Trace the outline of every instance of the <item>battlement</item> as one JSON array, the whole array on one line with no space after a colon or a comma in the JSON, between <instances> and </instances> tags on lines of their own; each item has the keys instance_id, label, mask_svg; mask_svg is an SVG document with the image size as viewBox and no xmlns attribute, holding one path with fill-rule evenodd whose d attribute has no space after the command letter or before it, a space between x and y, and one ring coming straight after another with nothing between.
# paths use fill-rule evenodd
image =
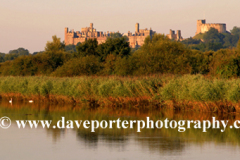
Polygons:
<instances>
[{"instance_id":1,"label":"battlement","mask_svg":"<svg viewBox=\"0 0 240 160\"><path fill-rule=\"evenodd\" d=\"M206 20L204 19L202 20L197 20L197 23L200 24L205 24L206 22Z\"/></svg>"},{"instance_id":2,"label":"battlement","mask_svg":"<svg viewBox=\"0 0 240 160\"><path fill-rule=\"evenodd\" d=\"M214 28L218 30L219 33L225 33L226 31L226 24L224 23L211 23L207 24L205 19L203 20L197 20L197 28L196 35L200 33L204 33L210 30L210 28Z\"/></svg>"}]
</instances>

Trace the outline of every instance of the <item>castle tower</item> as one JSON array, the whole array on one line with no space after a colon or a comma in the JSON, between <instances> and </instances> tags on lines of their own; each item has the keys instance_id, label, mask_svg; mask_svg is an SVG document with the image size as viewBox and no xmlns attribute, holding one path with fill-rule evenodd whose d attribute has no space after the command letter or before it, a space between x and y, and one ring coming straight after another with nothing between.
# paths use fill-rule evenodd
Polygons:
<instances>
[{"instance_id":1,"label":"castle tower","mask_svg":"<svg viewBox=\"0 0 240 160\"><path fill-rule=\"evenodd\" d=\"M139 33L139 23L136 23L135 28L135 32L138 33Z\"/></svg>"},{"instance_id":2,"label":"castle tower","mask_svg":"<svg viewBox=\"0 0 240 160\"><path fill-rule=\"evenodd\" d=\"M68 41L67 43L68 39L67 41L68 37L67 35L68 33L68 28L66 26L64 34L65 36L65 40L64 38L65 45L68 45Z\"/></svg>"},{"instance_id":3,"label":"castle tower","mask_svg":"<svg viewBox=\"0 0 240 160\"><path fill-rule=\"evenodd\" d=\"M219 33L226 33L226 24L219 24Z\"/></svg>"},{"instance_id":4,"label":"castle tower","mask_svg":"<svg viewBox=\"0 0 240 160\"><path fill-rule=\"evenodd\" d=\"M197 20L197 30L196 34L202 33L201 32L201 28L202 24L206 24L206 20L205 19L203 20Z\"/></svg>"},{"instance_id":5,"label":"castle tower","mask_svg":"<svg viewBox=\"0 0 240 160\"><path fill-rule=\"evenodd\" d=\"M90 23L90 28L93 28L93 23Z\"/></svg>"},{"instance_id":6,"label":"castle tower","mask_svg":"<svg viewBox=\"0 0 240 160\"><path fill-rule=\"evenodd\" d=\"M175 32L175 31L170 29L170 35L169 33L170 37L168 38L173 39L174 38Z\"/></svg>"},{"instance_id":7,"label":"castle tower","mask_svg":"<svg viewBox=\"0 0 240 160\"><path fill-rule=\"evenodd\" d=\"M176 39L178 42L181 38L181 30L177 30L177 35Z\"/></svg>"}]
</instances>

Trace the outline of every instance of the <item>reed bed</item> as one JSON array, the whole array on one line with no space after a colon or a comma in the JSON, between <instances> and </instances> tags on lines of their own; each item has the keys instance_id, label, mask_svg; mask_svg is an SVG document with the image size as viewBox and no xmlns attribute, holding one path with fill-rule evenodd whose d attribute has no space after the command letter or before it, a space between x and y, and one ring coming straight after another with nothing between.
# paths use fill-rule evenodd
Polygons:
<instances>
[{"instance_id":1,"label":"reed bed","mask_svg":"<svg viewBox=\"0 0 240 160\"><path fill-rule=\"evenodd\" d=\"M64 103L68 102L73 103L88 103L90 106L105 105L120 107L128 106L133 107L146 107L151 106L164 107L182 110L190 109L193 110L205 110L213 112L236 112L234 111L240 112L239 106L240 96L240 79L214 79L207 78L201 75L186 75L182 76L170 75L152 75L154 76L142 77L131 77L107 76L103 77L99 76L87 76L67 78L45 77L39 77L35 76L31 77L0 77L0 96L9 98L12 97L16 98L42 100L50 101L58 103Z\"/></svg>"},{"instance_id":2,"label":"reed bed","mask_svg":"<svg viewBox=\"0 0 240 160\"><path fill-rule=\"evenodd\" d=\"M9 98L12 97L20 99L34 99L49 100L54 102L89 103L94 106L94 103L99 103L107 105L115 105L117 106L127 102L138 103L141 101L147 101L152 98L156 94L159 87L166 83L170 80L172 76L163 75L161 76L139 77L119 77L115 76L105 77L100 77L93 76L89 77L85 76L81 77L66 78L46 77L39 77L35 76L31 77L0 77L0 96Z\"/></svg>"}]
</instances>

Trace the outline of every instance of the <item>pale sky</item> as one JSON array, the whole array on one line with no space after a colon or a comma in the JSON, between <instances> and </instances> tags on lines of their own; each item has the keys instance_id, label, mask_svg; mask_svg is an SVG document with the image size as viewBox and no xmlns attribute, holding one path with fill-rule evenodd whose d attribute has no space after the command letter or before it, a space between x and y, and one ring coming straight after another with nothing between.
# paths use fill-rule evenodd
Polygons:
<instances>
[{"instance_id":1,"label":"pale sky","mask_svg":"<svg viewBox=\"0 0 240 160\"><path fill-rule=\"evenodd\" d=\"M151 28L158 33L168 34L170 29L176 30L180 30L184 39L195 35L196 29L196 23L197 19L206 19L207 23L226 23L228 31L232 29L234 25L240 27L240 0L0 0L0 52L7 53L11 50L21 47L28 49L31 53L44 50L47 41L51 41L51 36L56 35L64 42L64 28L67 27L75 31L79 31L84 27L89 27L90 23L93 23L97 31L111 31L125 33L129 31L134 32L136 23L140 23L140 29Z\"/></svg>"}]
</instances>

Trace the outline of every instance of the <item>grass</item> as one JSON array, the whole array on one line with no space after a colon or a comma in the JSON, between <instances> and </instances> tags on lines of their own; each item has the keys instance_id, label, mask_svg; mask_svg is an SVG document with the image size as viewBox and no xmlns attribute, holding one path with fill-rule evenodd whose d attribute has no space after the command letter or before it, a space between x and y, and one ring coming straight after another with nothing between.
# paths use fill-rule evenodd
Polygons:
<instances>
[{"instance_id":1,"label":"grass","mask_svg":"<svg viewBox=\"0 0 240 160\"><path fill-rule=\"evenodd\" d=\"M93 77L82 77L66 78L44 77L38 77L0 77L0 95L4 97L17 97L28 98L57 100L61 99L64 101L83 102L87 102L93 99L107 103L110 100L118 101L122 99L127 99L136 100L140 98L149 99L154 96L157 92L158 87L170 79L170 76L162 76L140 77Z\"/></svg>"},{"instance_id":2,"label":"grass","mask_svg":"<svg viewBox=\"0 0 240 160\"><path fill-rule=\"evenodd\" d=\"M225 79L207 79L200 75L192 76L194 75L187 75L182 77L178 78L172 80L162 88L161 88L159 92L161 92L162 98L168 100L170 99L181 100L197 101L204 102L202 101L209 102L224 101L235 102L239 102L240 100L240 79L233 79L229 80Z\"/></svg>"},{"instance_id":3,"label":"grass","mask_svg":"<svg viewBox=\"0 0 240 160\"><path fill-rule=\"evenodd\" d=\"M201 75L186 75L182 76L164 75L152 75L154 76L142 77L124 77L112 76L108 77L94 76L89 77L85 76L81 77L66 78L44 77L39 77L35 76L31 77L0 77L0 95L3 97L20 97L24 99L31 98L36 99L43 99L57 102L88 103L91 105L111 105L121 107L128 103L132 107L137 107L148 106L151 104L161 106L167 106L176 109L184 109L188 108L201 110L202 109L206 109L213 112L218 111L230 112L239 111L240 93L240 79L213 79L207 78Z\"/></svg>"}]
</instances>

